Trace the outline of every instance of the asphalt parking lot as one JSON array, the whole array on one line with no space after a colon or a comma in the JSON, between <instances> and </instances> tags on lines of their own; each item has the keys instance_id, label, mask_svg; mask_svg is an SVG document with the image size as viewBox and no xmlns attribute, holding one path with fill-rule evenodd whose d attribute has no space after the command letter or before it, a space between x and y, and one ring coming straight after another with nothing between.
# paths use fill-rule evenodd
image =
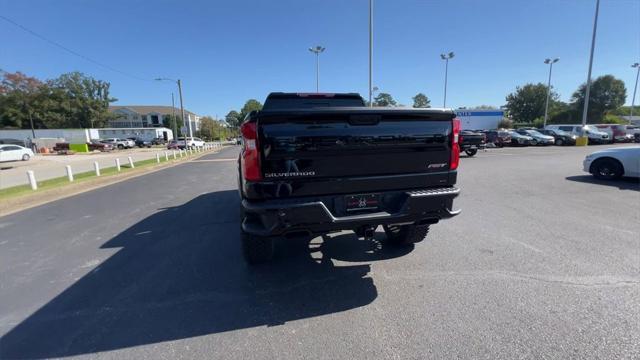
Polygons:
<instances>
[{"instance_id":1,"label":"asphalt parking lot","mask_svg":"<svg viewBox=\"0 0 640 360\"><path fill-rule=\"evenodd\" d=\"M464 211L458 217L434 226L426 241L411 248L399 249L388 246L380 229L374 242L359 240L350 232L311 239L281 241L273 263L253 268L243 262L239 245L235 157L237 146L161 171L162 176L146 175L0 218L0 359L78 356L108 358L214 358L239 359L308 358L336 359L513 358L640 358L640 185L636 179L602 183L582 172L582 159L588 153L605 147L541 147L492 149L467 159L463 154L457 183L463 192L454 204Z\"/></svg>"}]
</instances>

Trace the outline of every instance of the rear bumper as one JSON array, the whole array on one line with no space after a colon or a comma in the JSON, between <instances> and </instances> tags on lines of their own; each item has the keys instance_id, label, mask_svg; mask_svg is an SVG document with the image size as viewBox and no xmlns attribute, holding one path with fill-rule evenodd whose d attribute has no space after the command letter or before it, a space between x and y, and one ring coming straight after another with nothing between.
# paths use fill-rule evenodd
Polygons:
<instances>
[{"instance_id":1,"label":"rear bumper","mask_svg":"<svg viewBox=\"0 0 640 360\"><path fill-rule=\"evenodd\" d=\"M382 203L380 211L360 214L349 214L345 213L343 200L345 195L312 199L308 198L301 198L281 200L272 200L265 202L256 202L243 199L242 207L246 216L241 225L244 232L260 236L278 236L290 234L317 234L343 230L354 230L363 226L370 226L390 224L410 224L414 223L427 224L436 223L440 220L450 218L459 214L460 210L453 210L453 199L458 196L460 189L453 187L443 187L420 190L381 193Z\"/></svg>"}]
</instances>

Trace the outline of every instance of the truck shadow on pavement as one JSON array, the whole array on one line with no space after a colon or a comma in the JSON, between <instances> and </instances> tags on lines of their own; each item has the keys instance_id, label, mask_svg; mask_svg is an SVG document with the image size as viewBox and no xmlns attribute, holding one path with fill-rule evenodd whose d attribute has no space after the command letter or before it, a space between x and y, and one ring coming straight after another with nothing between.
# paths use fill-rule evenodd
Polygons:
<instances>
[{"instance_id":1,"label":"truck shadow on pavement","mask_svg":"<svg viewBox=\"0 0 640 360\"><path fill-rule=\"evenodd\" d=\"M566 177L566 181L567 180L584 183L608 186L612 187L616 187L621 190L631 190L640 191L640 180L635 178L631 178L625 177L617 180L613 180L609 181L597 179L590 175L581 175L579 176L572 176Z\"/></svg>"},{"instance_id":2,"label":"truck shadow on pavement","mask_svg":"<svg viewBox=\"0 0 640 360\"><path fill-rule=\"evenodd\" d=\"M247 266L242 257L239 241L238 191L221 191L202 195L181 206L163 209L139 222L108 241L100 248L120 248L117 252L15 327L0 339L0 358L48 358L87 354L260 326L277 326L290 321L345 311L370 304L377 296L377 290L369 274L369 264L343 264L352 261L372 261L402 256L413 249L391 249L386 246L380 233L374 241L358 240L355 235L345 234L312 239L284 240L277 245L277 256L272 263L256 267ZM332 259L339 258L343 263L338 267Z\"/></svg>"}]
</instances>

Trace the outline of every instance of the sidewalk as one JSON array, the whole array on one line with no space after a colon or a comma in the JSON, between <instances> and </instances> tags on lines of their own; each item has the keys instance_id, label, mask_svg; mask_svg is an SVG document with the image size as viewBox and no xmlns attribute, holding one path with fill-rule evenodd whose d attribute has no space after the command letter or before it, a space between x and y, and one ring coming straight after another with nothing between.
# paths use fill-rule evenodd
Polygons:
<instances>
[{"instance_id":1,"label":"sidewalk","mask_svg":"<svg viewBox=\"0 0 640 360\"><path fill-rule=\"evenodd\" d=\"M4 162L0 163L0 189L21 185L25 185L29 184L26 172L30 170L34 171L36 180L40 181L63 176L66 176L65 166L70 165L74 174L94 170L94 162L98 162L101 169L109 167L115 167L115 158L120 159L121 166L128 164L128 157L130 156L134 162L149 159L154 159L158 153L163 158L166 150L172 159L173 151L162 147L143 149L116 150L108 153L97 153L66 155L37 155L28 161L22 161ZM179 157L177 150L175 154Z\"/></svg>"}]
</instances>

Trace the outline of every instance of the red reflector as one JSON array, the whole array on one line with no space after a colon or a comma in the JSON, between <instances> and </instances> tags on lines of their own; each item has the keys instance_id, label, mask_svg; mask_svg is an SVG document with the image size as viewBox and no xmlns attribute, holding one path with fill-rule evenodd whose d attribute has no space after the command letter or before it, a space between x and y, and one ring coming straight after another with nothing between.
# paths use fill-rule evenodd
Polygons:
<instances>
[{"instance_id":1,"label":"red reflector","mask_svg":"<svg viewBox=\"0 0 640 360\"><path fill-rule=\"evenodd\" d=\"M259 148L256 123L249 122L243 124L240 129L244 140L244 146L241 159L242 169L244 179L250 181L257 181L262 179L260 168L260 161Z\"/></svg>"},{"instance_id":2,"label":"red reflector","mask_svg":"<svg viewBox=\"0 0 640 360\"><path fill-rule=\"evenodd\" d=\"M460 138L460 132L461 124L459 118L454 118L452 121L452 134L451 143L450 166L450 170L454 170L458 168L460 156L460 148L459 144Z\"/></svg>"}]
</instances>

